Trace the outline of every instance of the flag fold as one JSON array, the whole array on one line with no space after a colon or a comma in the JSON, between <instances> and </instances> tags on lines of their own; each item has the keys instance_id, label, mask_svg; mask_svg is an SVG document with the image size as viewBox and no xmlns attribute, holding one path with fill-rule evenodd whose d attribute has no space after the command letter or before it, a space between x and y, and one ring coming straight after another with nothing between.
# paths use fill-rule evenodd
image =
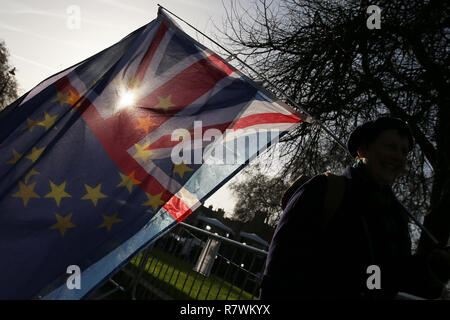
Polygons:
<instances>
[{"instance_id":1,"label":"flag fold","mask_svg":"<svg viewBox=\"0 0 450 320\"><path fill-rule=\"evenodd\" d=\"M111 47L44 81L0 114L0 299L79 299L85 297L128 262L136 254L188 216L221 186L253 159L301 121L300 115L256 85L216 54L188 36L160 9L157 19L137 30ZM81 271L79 289L67 285L69 266L77 266Z\"/></svg>"}]
</instances>

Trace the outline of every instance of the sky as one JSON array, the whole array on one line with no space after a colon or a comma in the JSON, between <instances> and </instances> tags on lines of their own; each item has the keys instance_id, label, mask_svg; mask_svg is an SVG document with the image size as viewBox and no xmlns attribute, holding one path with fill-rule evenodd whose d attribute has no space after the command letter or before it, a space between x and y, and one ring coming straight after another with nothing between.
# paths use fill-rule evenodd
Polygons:
<instances>
[{"instance_id":1,"label":"sky","mask_svg":"<svg viewBox=\"0 0 450 320\"><path fill-rule=\"evenodd\" d=\"M24 94L46 78L79 62L114 44L133 31L156 18L159 4L181 17L204 33L213 38L218 34L216 26L220 28L226 12L224 7L228 0L194 0L129 0L125 1L113 0L60 0L56 1L44 0L0 0L0 40L5 42L10 54L10 65L16 68L16 76L19 86L19 95ZM214 208L223 208L228 215L233 211L235 200L228 186L235 181L242 181L242 175L238 174L206 201L205 206L213 205ZM177 21L184 31L208 47L213 47L209 41L182 22Z\"/></svg>"}]
</instances>

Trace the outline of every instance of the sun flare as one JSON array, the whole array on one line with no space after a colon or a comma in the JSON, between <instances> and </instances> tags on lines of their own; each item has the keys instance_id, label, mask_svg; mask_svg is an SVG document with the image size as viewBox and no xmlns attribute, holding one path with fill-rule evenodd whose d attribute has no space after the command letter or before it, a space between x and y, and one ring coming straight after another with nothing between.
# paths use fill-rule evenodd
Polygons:
<instances>
[{"instance_id":1,"label":"sun flare","mask_svg":"<svg viewBox=\"0 0 450 320\"><path fill-rule=\"evenodd\" d=\"M120 110L123 109L128 108L134 105L136 101L136 96L134 92L132 91L125 91L121 94L119 102L118 107Z\"/></svg>"}]
</instances>

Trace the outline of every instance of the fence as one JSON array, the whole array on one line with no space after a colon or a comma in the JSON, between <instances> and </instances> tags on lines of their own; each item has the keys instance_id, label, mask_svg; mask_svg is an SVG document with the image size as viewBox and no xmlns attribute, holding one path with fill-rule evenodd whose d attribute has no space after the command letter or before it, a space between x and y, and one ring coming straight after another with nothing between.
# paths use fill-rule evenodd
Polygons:
<instances>
[{"instance_id":1,"label":"fence","mask_svg":"<svg viewBox=\"0 0 450 320\"><path fill-rule=\"evenodd\" d=\"M101 288L92 294L88 299L162 299L166 300L177 299L221 300L258 299L259 287L266 258L267 252L195 227L182 222L170 232L132 259L130 263L112 278ZM421 300L422 298L405 293L399 293L396 299L405 300Z\"/></svg>"},{"instance_id":2,"label":"fence","mask_svg":"<svg viewBox=\"0 0 450 320\"><path fill-rule=\"evenodd\" d=\"M265 251L198 228L184 223L180 224L138 255L107 283L90 297L90 299L162 299L166 300L175 299L223 300L258 299L260 282L267 254Z\"/></svg>"}]
</instances>

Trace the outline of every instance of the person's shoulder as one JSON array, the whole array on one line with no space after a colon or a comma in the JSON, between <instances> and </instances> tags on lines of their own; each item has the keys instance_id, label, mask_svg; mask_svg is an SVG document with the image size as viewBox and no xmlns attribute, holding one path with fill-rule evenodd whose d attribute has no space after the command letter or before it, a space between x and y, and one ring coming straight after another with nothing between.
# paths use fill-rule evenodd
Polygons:
<instances>
[{"instance_id":1,"label":"person's shoulder","mask_svg":"<svg viewBox=\"0 0 450 320\"><path fill-rule=\"evenodd\" d=\"M293 219L295 220L300 217L313 216L317 216L316 212L322 208L327 186L327 177L322 174L314 176L308 180L296 190L290 199L284 211L281 221L285 221Z\"/></svg>"},{"instance_id":2,"label":"person's shoulder","mask_svg":"<svg viewBox=\"0 0 450 320\"><path fill-rule=\"evenodd\" d=\"M318 174L309 179L303 186L304 188L313 189L319 189L325 187L327 183L327 179L326 175L322 173L323 174Z\"/></svg>"},{"instance_id":3,"label":"person's shoulder","mask_svg":"<svg viewBox=\"0 0 450 320\"><path fill-rule=\"evenodd\" d=\"M299 197L303 194L322 193L326 189L327 181L327 177L323 174L319 174L314 176L308 180L301 186L297 189L292 197L293 199L297 199Z\"/></svg>"}]
</instances>

